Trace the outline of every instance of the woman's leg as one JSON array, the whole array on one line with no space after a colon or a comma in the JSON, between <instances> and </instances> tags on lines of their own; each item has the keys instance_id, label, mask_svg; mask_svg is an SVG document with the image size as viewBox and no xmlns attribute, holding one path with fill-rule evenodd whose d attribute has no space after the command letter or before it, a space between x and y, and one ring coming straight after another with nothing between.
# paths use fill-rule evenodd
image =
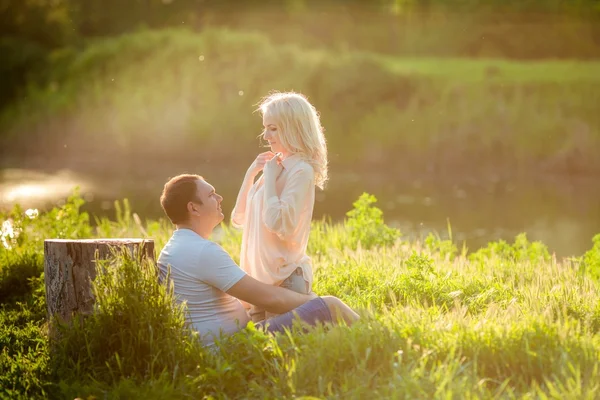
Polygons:
<instances>
[{"instance_id":1,"label":"woman's leg","mask_svg":"<svg viewBox=\"0 0 600 400\"><path fill-rule=\"evenodd\" d=\"M309 284L304 277L302 268L298 267L291 275L280 284L280 287L297 292L303 294L309 294L311 289ZM265 315L266 319L272 318L278 315L270 312L266 312Z\"/></svg>"}]
</instances>

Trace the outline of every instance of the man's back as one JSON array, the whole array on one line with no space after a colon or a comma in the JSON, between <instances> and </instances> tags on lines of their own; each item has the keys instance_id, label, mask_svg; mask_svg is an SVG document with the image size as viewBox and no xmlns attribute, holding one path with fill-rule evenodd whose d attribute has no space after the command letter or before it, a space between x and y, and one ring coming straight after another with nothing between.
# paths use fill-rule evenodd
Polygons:
<instances>
[{"instance_id":1,"label":"man's back","mask_svg":"<svg viewBox=\"0 0 600 400\"><path fill-rule=\"evenodd\" d=\"M212 335L218 335L220 330L226 334L230 334L244 327L249 321L248 315L239 300L225 293L229 289L246 275L220 246L206 239L189 229L177 229L161 252L158 261L162 279L167 275L169 265L171 269L170 277L173 282L175 293L179 301L186 301L189 314L187 319L200 334L204 342L208 344L213 341Z\"/></svg>"}]
</instances>

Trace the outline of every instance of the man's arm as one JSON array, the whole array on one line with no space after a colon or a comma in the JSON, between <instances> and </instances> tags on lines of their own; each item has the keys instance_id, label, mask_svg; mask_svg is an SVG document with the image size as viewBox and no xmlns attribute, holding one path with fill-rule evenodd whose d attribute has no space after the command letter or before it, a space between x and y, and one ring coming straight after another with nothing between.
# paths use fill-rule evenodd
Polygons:
<instances>
[{"instance_id":1,"label":"man's arm","mask_svg":"<svg viewBox=\"0 0 600 400\"><path fill-rule=\"evenodd\" d=\"M248 275L246 275L231 287L226 293L238 299L262 308L269 312L280 314L290 311L294 309L308 301L317 297L314 293L308 294L302 294L283 288L263 283L255 279Z\"/></svg>"}]
</instances>

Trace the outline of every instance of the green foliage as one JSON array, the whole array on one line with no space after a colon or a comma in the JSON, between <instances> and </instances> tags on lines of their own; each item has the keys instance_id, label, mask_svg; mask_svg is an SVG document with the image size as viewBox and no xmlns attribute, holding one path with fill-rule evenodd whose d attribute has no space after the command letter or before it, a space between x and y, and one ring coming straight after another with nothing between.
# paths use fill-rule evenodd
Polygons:
<instances>
[{"instance_id":1,"label":"green foliage","mask_svg":"<svg viewBox=\"0 0 600 400\"><path fill-rule=\"evenodd\" d=\"M153 239L155 243L155 249L161 249L168 240L173 226L168 220L157 220L159 221L150 220L142 221L138 214L132 211L128 198L122 201L116 200L114 203L115 215L114 220L104 217L101 218L95 217L95 235L99 237L135 237Z\"/></svg>"},{"instance_id":2,"label":"green foliage","mask_svg":"<svg viewBox=\"0 0 600 400\"><path fill-rule=\"evenodd\" d=\"M171 154L198 159L250 159L255 156L260 122L253 110L257 101L272 90L295 90L305 93L320 112L330 149L344 149L338 157L340 164L389 165L401 158L406 168L439 170L448 167L463 170L541 169L545 171L600 171L600 163L590 150L600 144L600 119L595 107L599 86L597 62L550 61L531 63L492 59L442 58L417 54L408 58L353 51L327 51L282 43L265 35L212 27L196 32L182 29L146 30L51 51L41 73L31 77L16 100L0 111L0 147L16 155L64 151L64 144L75 154L93 153L106 159L115 155L159 159ZM223 141L235 140L238 146L224 150ZM198 146L200 153L189 155L189 146ZM137 149L141 139L145 144L143 155ZM468 37L482 37L467 29Z\"/></svg>"},{"instance_id":3,"label":"green foliage","mask_svg":"<svg viewBox=\"0 0 600 400\"><path fill-rule=\"evenodd\" d=\"M46 58L47 54L45 50L35 43L24 39L6 38L4 37L0 39L0 52L3 56L3 61L0 65L0 75L4 77L0 82L0 109L16 99L20 92L26 87L27 79L40 72L46 63Z\"/></svg>"},{"instance_id":4,"label":"green foliage","mask_svg":"<svg viewBox=\"0 0 600 400\"><path fill-rule=\"evenodd\" d=\"M30 278L39 276L43 271L43 253L39 251L31 249L25 249L19 252L15 251L10 252L0 250L0 304L12 298L21 297L30 293L30 288L27 283Z\"/></svg>"},{"instance_id":5,"label":"green foliage","mask_svg":"<svg viewBox=\"0 0 600 400\"><path fill-rule=\"evenodd\" d=\"M69 42L74 37L73 15L70 16L72 1L66 0L24 0L22 1L5 1L0 11L0 17L3 23L0 29L0 33L5 37L11 37L26 41L37 43L47 47L56 47Z\"/></svg>"},{"instance_id":6,"label":"green foliage","mask_svg":"<svg viewBox=\"0 0 600 400\"><path fill-rule=\"evenodd\" d=\"M584 254L581 265L585 273L593 277L598 280L600 280L600 234L593 237L593 247Z\"/></svg>"},{"instance_id":7,"label":"green foliage","mask_svg":"<svg viewBox=\"0 0 600 400\"><path fill-rule=\"evenodd\" d=\"M353 209L347 212L347 218L345 222L345 226L349 232L349 244L351 248L356 249L358 245L366 249L376 246L383 246L392 244L402 235L398 229L387 226L383 220L383 212L378 208L373 205L377 202L376 197L367 193L363 193L353 204Z\"/></svg>"},{"instance_id":8,"label":"green foliage","mask_svg":"<svg viewBox=\"0 0 600 400\"><path fill-rule=\"evenodd\" d=\"M447 240L441 239L439 235L431 233L429 233L425 240L425 247L433 254L437 253L440 257L444 259L453 260L457 254L458 250L456 246L451 239Z\"/></svg>"},{"instance_id":9,"label":"green foliage","mask_svg":"<svg viewBox=\"0 0 600 400\"><path fill-rule=\"evenodd\" d=\"M572 1L539 0L533 1L470 0L438 0L425 3L409 0L352 1L330 0L246 1L242 3L231 1L208 2L198 7L196 0L179 0L175 2L159 0L128 3L98 0L26 0L6 2L0 12L3 23L0 33L36 41L48 46L57 46L85 38L116 35L141 29L188 26L197 28L218 25L240 29L265 31L273 38L333 48L345 46L356 49L402 54L424 51L446 54L451 51L485 56L486 45L479 43L482 35L486 35L492 49L508 57L528 57L526 50L534 53L528 56L555 56L586 54L591 39L581 34L577 44L567 42L571 35L584 31L575 24L596 21L599 13L597 2L584 0ZM472 33L471 37L456 29L462 24L468 26ZM528 34L531 44L517 42ZM532 20L533 29L529 32L524 21ZM550 43L543 43L544 35L549 36ZM396 24L402 24L403 30L393 29ZM351 23L361 17L361 25ZM428 23L436 26L436 30L428 29ZM447 35L454 26L454 36ZM501 23L495 16L502 13ZM270 17L270 23L265 25L264 20Z\"/></svg>"},{"instance_id":10,"label":"green foliage","mask_svg":"<svg viewBox=\"0 0 600 400\"><path fill-rule=\"evenodd\" d=\"M470 261L483 265L494 259L513 263L522 262L529 262L533 263L542 262L548 262L551 257L546 246L542 243L538 241L533 242L529 242L525 233L521 233L515 237L515 241L512 245L502 240L495 242L490 242L486 248L480 249L469 256Z\"/></svg>"},{"instance_id":11,"label":"green foliage","mask_svg":"<svg viewBox=\"0 0 600 400\"><path fill-rule=\"evenodd\" d=\"M61 238L78 239L89 238L92 233L92 229L89 223L89 217L87 213L79 211L85 202L79 195L79 190L77 187L67 199L65 203L62 207L53 209L38 219L34 219L35 234L33 237L36 243L43 243L43 239L50 238L63 239ZM32 236L34 232L28 232Z\"/></svg>"},{"instance_id":12,"label":"green foliage","mask_svg":"<svg viewBox=\"0 0 600 400\"><path fill-rule=\"evenodd\" d=\"M492 304L504 307L515 297L514 291L507 285L501 283L491 277L465 276L458 274L450 274L436 266L431 258L413 251L408 253L385 250L380 254L365 253L360 251L354 253L346 253L342 260L338 256L334 257L334 263L315 270L315 290L319 293L326 293L334 295L355 307L366 308L397 307L398 305L424 307L429 305L446 310L456 307L463 307L473 313L480 313Z\"/></svg>"},{"instance_id":13,"label":"green foliage","mask_svg":"<svg viewBox=\"0 0 600 400\"><path fill-rule=\"evenodd\" d=\"M49 356L48 345L39 322L34 320L25 322L30 316L26 309L16 310L8 310L3 307L0 311L0 356L0 398L7 399L41 397L48 394L48 389L51 385L50 380Z\"/></svg>"},{"instance_id":14,"label":"green foliage","mask_svg":"<svg viewBox=\"0 0 600 400\"><path fill-rule=\"evenodd\" d=\"M116 252L109 260L99 260L97 274L92 284L95 300L94 313L68 326L58 326L60 333L56 345L58 349L55 369L67 380L75 380L84 376L92 376L103 381L113 383L124 377L138 380L159 378L166 370L174 380L178 373L185 374L190 372L183 368L191 356L199 363L201 359L200 344L185 327L184 307L176 302L170 285L159 282L157 269L153 261L136 254Z\"/></svg>"},{"instance_id":15,"label":"green foliage","mask_svg":"<svg viewBox=\"0 0 600 400\"><path fill-rule=\"evenodd\" d=\"M77 188L62 207L53 209L40 215L38 211L32 209L25 211L17 204L10 212L4 214L0 213L0 220L3 224L0 233L0 302L4 302L10 298L26 295L31 291L28 282L31 278L40 276L43 271L43 241L47 238L83 238L90 237L92 229L88 222L88 214L79 211L84 202L79 195Z\"/></svg>"},{"instance_id":16,"label":"green foliage","mask_svg":"<svg viewBox=\"0 0 600 400\"><path fill-rule=\"evenodd\" d=\"M497 241L467 257L457 255L451 241L430 235L423 244L397 240L398 231L382 243L374 239L377 232L387 232L381 211L374 207L374 197L364 194L357 200L345 223L313 221L312 244L316 293L338 296L361 313L362 319L353 326L318 327L304 334L298 326L283 334L269 335L250 326L234 335L221 338L214 349L205 349L185 324L185 306L176 302L170 285L158 282L155 264L136 255L116 253L111 259L98 262L98 273L93 284L96 300L94 314L74 320L70 327L62 326L51 341L47 331L43 273L30 266L41 262L36 255L46 234L155 237L163 244L173 229L166 221L141 221L125 201L118 204L115 220L99 219L95 231L78 211L83 201L74 195L61 213L54 209L31 218L19 208L2 217L11 220L23 233L6 237L0 251L13 265L13 275L19 273L14 260L21 256L22 267L38 275L20 281L23 286L3 302L0 313L0 398L301 398L305 396L323 398L595 398L600 388L600 301L597 278L591 265L596 266L600 234L594 238L594 247L582 257L583 275L571 260L555 261L541 243L529 242L524 234L517 236L513 244ZM225 225L214 235L235 257L240 244L241 233ZM358 227L369 233L370 249L356 237Z\"/></svg>"},{"instance_id":17,"label":"green foliage","mask_svg":"<svg viewBox=\"0 0 600 400\"><path fill-rule=\"evenodd\" d=\"M289 396L289 389L286 384L289 374L289 369L294 367L290 364L286 351L274 337L257 330L252 325L235 335L217 341L218 348L205 361L200 369L200 374L193 380L193 384L202 388L202 395L221 397L222 388L227 387L231 389L226 395L231 398L247 397L252 398L262 398L266 397L281 398Z\"/></svg>"},{"instance_id":18,"label":"green foliage","mask_svg":"<svg viewBox=\"0 0 600 400\"><path fill-rule=\"evenodd\" d=\"M239 264L239 253L241 248L242 238L242 231L233 227L233 226L222 223L218 229L217 234L213 234L212 240L219 242L222 247L230 254L235 261Z\"/></svg>"},{"instance_id":19,"label":"green foliage","mask_svg":"<svg viewBox=\"0 0 600 400\"><path fill-rule=\"evenodd\" d=\"M31 278L27 284L20 282L14 282L22 287L12 289L20 294L31 293L25 301L14 302L15 297L10 298L11 302L4 302L0 308L0 352L0 398L4 399L29 398L47 396L51 385L50 380L49 349L44 326L46 315L46 309L44 285L43 273L40 277Z\"/></svg>"}]
</instances>

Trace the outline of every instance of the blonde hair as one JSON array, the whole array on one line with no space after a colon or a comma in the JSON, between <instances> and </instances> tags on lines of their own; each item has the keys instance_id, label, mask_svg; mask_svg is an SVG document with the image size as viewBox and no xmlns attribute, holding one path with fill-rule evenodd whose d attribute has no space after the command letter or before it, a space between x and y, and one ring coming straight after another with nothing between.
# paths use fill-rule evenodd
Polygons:
<instances>
[{"instance_id":1,"label":"blonde hair","mask_svg":"<svg viewBox=\"0 0 600 400\"><path fill-rule=\"evenodd\" d=\"M293 92L274 92L261 101L259 108L263 116L267 116L274 119L278 129L280 143L292 154L299 154L313 167L315 174L315 185L323 189L328 178L328 163L326 142L318 113L314 106L310 103L304 95Z\"/></svg>"}]
</instances>

